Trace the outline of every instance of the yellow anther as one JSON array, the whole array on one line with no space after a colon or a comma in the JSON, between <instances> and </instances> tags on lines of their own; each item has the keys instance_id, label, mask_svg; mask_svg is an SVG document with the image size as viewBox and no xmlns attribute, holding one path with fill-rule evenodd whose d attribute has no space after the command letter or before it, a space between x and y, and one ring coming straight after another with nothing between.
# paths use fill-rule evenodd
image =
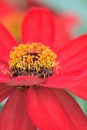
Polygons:
<instances>
[{"instance_id":1,"label":"yellow anther","mask_svg":"<svg viewBox=\"0 0 87 130\"><path fill-rule=\"evenodd\" d=\"M42 71L44 78L46 75L46 70L50 70L49 71L53 69L56 65L57 67L56 60L55 62L56 57L57 57L55 53L53 53L51 49L47 46L42 45L44 44L38 43L30 43L32 44L26 43L28 44L21 44L17 47L15 47L14 46L13 51L10 52L10 57L9 64L10 68L12 71L16 71L17 74L17 72L20 73L18 72L22 73L26 71L30 74L31 73L37 75ZM23 72L20 72L21 71Z\"/></svg>"}]
</instances>

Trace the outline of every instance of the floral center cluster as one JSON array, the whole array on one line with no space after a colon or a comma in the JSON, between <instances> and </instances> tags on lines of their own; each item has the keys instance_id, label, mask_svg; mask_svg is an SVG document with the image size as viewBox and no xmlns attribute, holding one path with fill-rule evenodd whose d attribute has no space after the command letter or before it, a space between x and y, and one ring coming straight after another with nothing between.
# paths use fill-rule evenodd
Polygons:
<instances>
[{"instance_id":1,"label":"floral center cluster","mask_svg":"<svg viewBox=\"0 0 87 130\"><path fill-rule=\"evenodd\" d=\"M18 46L13 48L13 51L10 52L10 59L9 61L10 71L12 75L12 76L16 77L14 76L24 75L28 75L37 76L43 78L47 78L47 77L52 75L53 74L53 70L57 65L56 61L55 61L57 56L55 55L57 54L53 53L51 49L47 46L45 46L41 43L30 43L32 44L26 43L28 44L21 44Z\"/></svg>"}]
</instances>

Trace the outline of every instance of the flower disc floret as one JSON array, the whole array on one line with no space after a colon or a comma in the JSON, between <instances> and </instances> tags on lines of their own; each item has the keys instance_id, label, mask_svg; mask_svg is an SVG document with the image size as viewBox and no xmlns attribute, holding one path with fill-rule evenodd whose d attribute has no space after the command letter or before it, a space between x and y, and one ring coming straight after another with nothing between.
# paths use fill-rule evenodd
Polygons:
<instances>
[{"instance_id":1,"label":"flower disc floret","mask_svg":"<svg viewBox=\"0 0 87 130\"><path fill-rule=\"evenodd\" d=\"M10 58L9 62L10 70L11 73L14 77L20 75L34 75L38 76L42 78L45 78L52 75L53 74L53 70L57 63L56 62L56 57L57 57L55 53L53 53L53 51L47 46L45 46L41 43L30 43L32 44L26 43L28 44L21 44L18 46L13 48L13 51L10 52Z\"/></svg>"}]
</instances>

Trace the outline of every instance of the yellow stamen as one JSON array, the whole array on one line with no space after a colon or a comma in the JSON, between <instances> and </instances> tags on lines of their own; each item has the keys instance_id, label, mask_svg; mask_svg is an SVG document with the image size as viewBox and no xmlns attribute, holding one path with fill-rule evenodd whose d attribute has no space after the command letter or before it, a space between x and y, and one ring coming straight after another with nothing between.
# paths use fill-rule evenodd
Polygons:
<instances>
[{"instance_id":1,"label":"yellow stamen","mask_svg":"<svg viewBox=\"0 0 87 130\"><path fill-rule=\"evenodd\" d=\"M44 46L43 44L39 43L30 43L32 44L26 43L28 44L21 44L17 47L15 47L14 46L13 51L10 52L10 57L9 64L11 72L14 75L12 76L25 75L35 75L46 78L47 77L51 75L52 73L53 68L56 66L57 66L57 64L55 60L56 60L57 56L48 46Z\"/></svg>"}]
</instances>

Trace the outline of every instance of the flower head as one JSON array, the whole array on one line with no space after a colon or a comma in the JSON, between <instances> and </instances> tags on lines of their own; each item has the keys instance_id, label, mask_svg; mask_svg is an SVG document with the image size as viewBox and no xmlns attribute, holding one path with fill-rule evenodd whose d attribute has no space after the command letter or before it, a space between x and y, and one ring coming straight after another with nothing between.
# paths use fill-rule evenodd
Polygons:
<instances>
[{"instance_id":1,"label":"flower head","mask_svg":"<svg viewBox=\"0 0 87 130\"><path fill-rule=\"evenodd\" d=\"M54 68L56 64L55 60L56 58L56 54L53 53L52 50L49 49L49 47L47 47L40 43L30 43L32 44L26 43L28 44L23 45L25 44L20 44L19 46L14 48L14 51L11 52L10 57L9 66L10 64L10 72L13 76L13 77L21 75L25 75L36 76L43 78L45 78L51 76L53 72L53 68Z\"/></svg>"},{"instance_id":2,"label":"flower head","mask_svg":"<svg viewBox=\"0 0 87 130\"><path fill-rule=\"evenodd\" d=\"M86 130L87 128L86 124L87 120L85 116L81 110L79 106L75 101L65 90L66 89L71 91L84 98L87 98L86 94L87 64L87 46L86 42L87 38L87 35L82 36L68 43L69 39L68 35L67 35L63 29L62 23L58 26L56 26L60 29L56 31L56 27L55 21L52 15L47 9L43 8L32 8L28 13L25 18L23 22L22 31L22 43L18 44L4 27L0 24L0 42L1 46L0 51L0 101L4 100L5 98L9 96L8 100L5 105L0 116L0 130L20 130L18 129L25 130L34 130L37 128L44 130L65 130L69 129L74 130L82 130L82 129ZM78 117L80 117L80 121L78 123ZM75 114L72 113L76 108ZM84 90L85 87L85 92Z\"/></svg>"}]
</instances>

